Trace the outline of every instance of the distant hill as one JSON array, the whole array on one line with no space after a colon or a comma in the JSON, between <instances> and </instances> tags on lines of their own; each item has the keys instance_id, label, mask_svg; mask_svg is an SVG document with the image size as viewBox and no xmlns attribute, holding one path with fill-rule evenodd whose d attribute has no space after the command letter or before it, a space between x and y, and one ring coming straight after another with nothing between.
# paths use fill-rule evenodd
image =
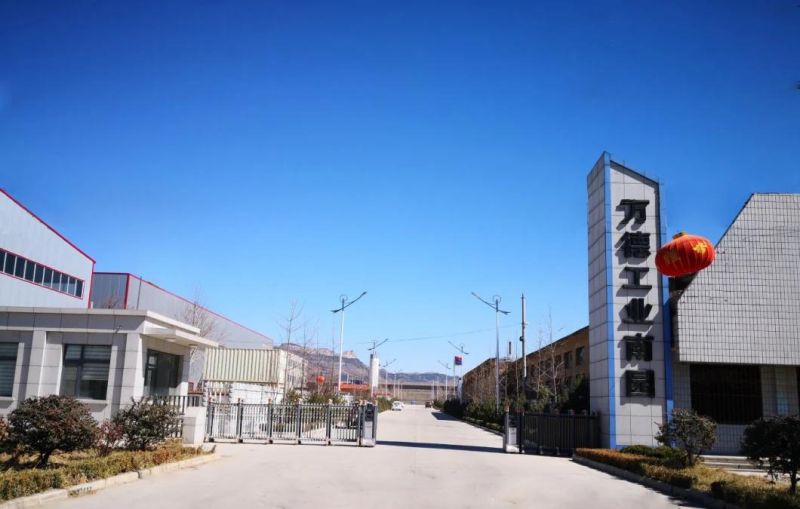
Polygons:
<instances>
[{"instance_id":1,"label":"distant hill","mask_svg":"<svg viewBox=\"0 0 800 509\"><path fill-rule=\"evenodd\" d=\"M305 358L309 365L309 379L321 374L330 380L335 380L338 373L338 353L326 348L304 348L297 344L285 343L278 346L277 348L290 352ZM360 380L367 384L369 377L369 370L368 365L360 360L354 351L344 351L342 365L343 379ZM394 383L396 375L397 382L410 383L426 383L437 382L443 384L447 375L433 372L411 373L389 371L389 383ZM385 379L387 370L381 369L381 380Z\"/></svg>"}]
</instances>

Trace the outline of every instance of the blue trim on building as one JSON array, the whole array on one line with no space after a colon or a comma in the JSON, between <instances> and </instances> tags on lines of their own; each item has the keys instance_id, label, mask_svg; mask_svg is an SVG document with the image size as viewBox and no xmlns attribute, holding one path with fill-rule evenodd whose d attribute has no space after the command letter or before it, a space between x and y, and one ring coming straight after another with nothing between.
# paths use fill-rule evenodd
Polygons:
<instances>
[{"instance_id":1,"label":"blue trim on building","mask_svg":"<svg viewBox=\"0 0 800 509\"><path fill-rule=\"evenodd\" d=\"M609 386L608 390L609 442L609 448L617 448L616 423L616 389L615 358L616 351L614 323L614 310L613 263L612 228L611 221L612 217L611 194L611 161L609 152L604 152L604 192L605 226L605 246L607 301L607 348L608 380Z\"/></svg>"},{"instance_id":2,"label":"blue trim on building","mask_svg":"<svg viewBox=\"0 0 800 509\"><path fill-rule=\"evenodd\" d=\"M672 346L673 342L672 331L670 298L669 295L669 282L667 277L662 275L661 280L662 290L661 294L663 337L664 355L665 391L665 417L666 421L671 420L674 406L673 385ZM665 223L665 216L664 212L665 208L662 190L659 184L657 188L658 193L659 211L659 223L661 246L665 245L668 241L667 229Z\"/></svg>"}]
</instances>

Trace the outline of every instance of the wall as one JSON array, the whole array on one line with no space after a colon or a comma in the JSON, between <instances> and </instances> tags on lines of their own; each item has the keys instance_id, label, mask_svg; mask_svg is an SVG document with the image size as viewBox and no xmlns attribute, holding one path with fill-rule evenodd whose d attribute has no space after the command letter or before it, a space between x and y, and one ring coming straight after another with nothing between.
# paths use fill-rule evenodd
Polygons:
<instances>
[{"instance_id":1,"label":"wall","mask_svg":"<svg viewBox=\"0 0 800 509\"><path fill-rule=\"evenodd\" d=\"M0 189L0 248L82 280L84 285L82 297L78 298L0 272L0 306L43 307L67 307L88 308L91 283L91 277L94 261L45 223Z\"/></svg>"}]
</instances>

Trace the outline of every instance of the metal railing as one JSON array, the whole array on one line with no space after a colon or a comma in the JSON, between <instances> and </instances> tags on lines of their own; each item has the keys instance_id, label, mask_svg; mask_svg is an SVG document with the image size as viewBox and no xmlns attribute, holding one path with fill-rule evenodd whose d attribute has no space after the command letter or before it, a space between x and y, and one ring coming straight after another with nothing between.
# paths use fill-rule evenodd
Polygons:
<instances>
[{"instance_id":1,"label":"metal railing","mask_svg":"<svg viewBox=\"0 0 800 509\"><path fill-rule=\"evenodd\" d=\"M205 403L202 395L164 395L162 396L152 396L148 399L154 404L158 404L170 406L176 410L177 416L169 434L169 438L181 438L183 434L183 422L186 408L204 406Z\"/></svg>"},{"instance_id":2,"label":"metal railing","mask_svg":"<svg viewBox=\"0 0 800 509\"><path fill-rule=\"evenodd\" d=\"M506 434L515 433L515 437L507 437L507 441L518 445L520 452L529 452L541 454L570 455L577 448L591 448L600 446L600 438L599 419L596 414L590 415L526 413L519 412L506 415Z\"/></svg>"},{"instance_id":3,"label":"metal railing","mask_svg":"<svg viewBox=\"0 0 800 509\"><path fill-rule=\"evenodd\" d=\"M266 441L270 443L277 441L289 441L297 443L357 443L361 446L364 439L374 444L377 414L373 405L276 404L219 403L210 401L207 408L206 427L206 440L213 441L220 439L235 440L241 442L248 440ZM365 421L369 421L372 426L365 426Z\"/></svg>"}]
</instances>

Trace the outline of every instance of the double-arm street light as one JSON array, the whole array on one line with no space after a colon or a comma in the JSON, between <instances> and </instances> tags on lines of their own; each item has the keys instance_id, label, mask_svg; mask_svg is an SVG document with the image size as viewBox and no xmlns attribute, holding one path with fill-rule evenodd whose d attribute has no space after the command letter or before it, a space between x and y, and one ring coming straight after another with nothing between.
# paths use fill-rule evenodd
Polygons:
<instances>
[{"instance_id":1,"label":"double-arm street light","mask_svg":"<svg viewBox=\"0 0 800 509\"><path fill-rule=\"evenodd\" d=\"M341 393L342 376L343 348L344 324L344 313L345 309L353 304L363 297L368 292L364 291L357 298L352 301L348 301L348 297L345 295L341 295L340 298L341 306L337 309L332 310L332 314L341 313L340 337L338 371L337 393Z\"/></svg>"},{"instance_id":2,"label":"double-arm street light","mask_svg":"<svg viewBox=\"0 0 800 509\"><path fill-rule=\"evenodd\" d=\"M470 292L473 296L491 308L494 309L496 317L496 347L495 370L495 380L496 410L499 410L500 404L499 364L500 357L499 354L499 319L500 313L507 315L510 313L499 308L499 304L501 300L501 296L495 295L493 297L493 303L485 300L474 292Z\"/></svg>"}]
</instances>

